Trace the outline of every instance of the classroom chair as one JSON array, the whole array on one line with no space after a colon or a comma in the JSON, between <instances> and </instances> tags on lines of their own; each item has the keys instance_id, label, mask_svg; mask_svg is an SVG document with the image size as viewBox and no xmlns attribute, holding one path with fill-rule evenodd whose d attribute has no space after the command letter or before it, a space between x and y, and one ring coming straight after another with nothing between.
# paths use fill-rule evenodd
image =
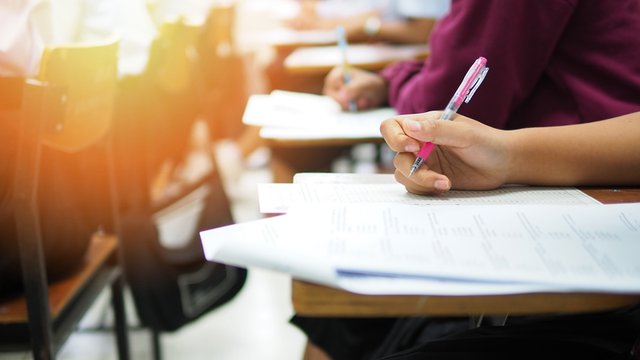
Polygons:
<instances>
[{"instance_id":1,"label":"classroom chair","mask_svg":"<svg viewBox=\"0 0 640 360\"><path fill-rule=\"evenodd\" d=\"M103 163L108 166L95 176L103 184L113 186L112 172L109 166L109 131L116 77L117 40L113 39L100 44L64 45L48 48L44 53L38 78L21 82L13 81L13 94L22 93L20 108L18 146L13 191L19 256L21 263L24 292L0 301L0 349L4 351L23 351L31 348L34 359L53 359L82 317L102 291L107 287L111 289L118 357L128 359L128 337L125 322L122 273L119 262L117 237L113 235L115 216L112 196L98 197L100 212L107 215L102 229L97 229L88 243L85 257L70 275L49 283L42 239L44 235L40 208L43 204L37 200L44 195L41 185L51 179L40 176L40 171L46 164L42 161L45 150L68 154L78 154L91 148L104 150ZM68 214L71 222L78 214Z\"/></svg>"}]
</instances>

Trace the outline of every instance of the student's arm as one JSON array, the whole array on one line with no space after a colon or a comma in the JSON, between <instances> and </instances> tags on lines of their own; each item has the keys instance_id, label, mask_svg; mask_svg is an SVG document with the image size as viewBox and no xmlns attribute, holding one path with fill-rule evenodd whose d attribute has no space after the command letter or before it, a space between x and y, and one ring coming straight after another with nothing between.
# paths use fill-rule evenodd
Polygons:
<instances>
[{"instance_id":1,"label":"student's arm","mask_svg":"<svg viewBox=\"0 0 640 360\"><path fill-rule=\"evenodd\" d=\"M511 169L507 181L513 183L527 183L537 185L640 185L640 112L603 121L599 121L586 124L555 127L532 128L512 131L508 145L511 153Z\"/></svg>"},{"instance_id":2,"label":"student's arm","mask_svg":"<svg viewBox=\"0 0 640 360\"><path fill-rule=\"evenodd\" d=\"M640 185L640 112L602 121L577 125L523 129L510 131L498 130L458 114L453 121L438 120L440 112L431 112L423 114L401 116L385 120L381 126L381 131L390 148L399 153L394 160L396 179L407 187L408 191L420 194L438 193L453 189L491 189L506 184L573 186L582 185ZM412 176L407 176L421 143L427 141L439 144L425 164Z\"/></svg>"}]
</instances>

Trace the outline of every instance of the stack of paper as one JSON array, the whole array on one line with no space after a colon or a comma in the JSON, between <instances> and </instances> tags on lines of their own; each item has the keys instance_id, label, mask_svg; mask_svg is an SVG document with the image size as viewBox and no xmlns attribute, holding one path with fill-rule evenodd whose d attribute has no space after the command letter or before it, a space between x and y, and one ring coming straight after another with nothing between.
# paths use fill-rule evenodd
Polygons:
<instances>
[{"instance_id":1,"label":"stack of paper","mask_svg":"<svg viewBox=\"0 0 640 360\"><path fill-rule=\"evenodd\" d=\"M356 201L342 195L349 191L357 192L368 186L387 186L385 176L365 175L372 183L352 186L359 176L328 174L297 177L306 187L310 193L327 186L339 186L332 191L342 193L340 199L317 201L298 200L286 203L287 214L279 216L207 231L201 234L206 257L210 260L242 266L258 266L285 272L294 277L366 294L482 295L539 292L587 292L640 293L640 204L603 205L576 189L552 189L513 187L506 191L474 192L473 197L423 198L434 203L414 204L376 200L386 189L369 190L368 200L362 193Z\"/></svg>"},{"instance_id":2,"label":"stack of paper","mask_svg":"<svg viewBox=\"0 0 640 360\"><path fill-rule=\"evenodd\" d=\"M397 114L391 107L351 113L342 111L338 103L329 97L312 94L281 91L277 90L268 95L252 95L249 100L243 116L243 122L248 125L258 126L262 127L260 134L262 138L299 140L310 139L382 139L379 128L382 121Z\"/></svg>"},{"instance_id":3,"label":"stack of paper","mask_svg":"<svg viewBox=\"0 0 640 360\"><path fill-rule=\"evenodd\" d=\"M206 257L210 260L242 266L258 266L285 272L297 278L343 288L350 291L373 294L426 294L459 295L581 291L591 292L640 293L640 263L636 260L640 251L640 204L604 205L565 205L443 206L425 206L373 203L375 204L323 205L293 209L285 215L203 232L202 237Z\"/></svg>"}]
</instances>

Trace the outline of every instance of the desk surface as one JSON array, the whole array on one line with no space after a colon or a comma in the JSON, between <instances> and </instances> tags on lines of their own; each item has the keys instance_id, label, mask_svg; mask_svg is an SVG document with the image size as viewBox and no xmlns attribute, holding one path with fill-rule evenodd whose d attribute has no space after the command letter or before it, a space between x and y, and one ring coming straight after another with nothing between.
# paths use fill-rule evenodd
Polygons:
<instances>
[{"instance_id":1,"label":"desk surface","mask_svg":"<svg viewBox=\"0 0 640 360\"><path fill-rule=\"evenodd\" d=\"M349 46L347 53L347 59L352 66L372 71L379 70L394 62L405 60L420 59L425 59L429 54L429 48L425 45L400 45L378 44L354 44ZM318 46L314 47L304 47L294 50L285 60L285 68L290 72L294 74L316 74L327 73L334 67L342 63L342 56L340 50L337 46Z\"/></svg>"},{"instance_id":2,"label":"desk surface","mask_svg":"<svg viewBox=\"0 0 640 360\"><path fill-rule=\"evenodd\" d=\"M487 314L487 315L510 314L543 314L600 311L622 307L640 302L640 295L561 293L543 293L493 296L412 296L394 295L378 296L362 295L311 283L293 280L292 295L293 306L297 314L308 316L405 316L435 315L444 316ZM584 192L604 203L617 203L640 202L640 188L581 188Z\"/></svg>"}]
</instances>

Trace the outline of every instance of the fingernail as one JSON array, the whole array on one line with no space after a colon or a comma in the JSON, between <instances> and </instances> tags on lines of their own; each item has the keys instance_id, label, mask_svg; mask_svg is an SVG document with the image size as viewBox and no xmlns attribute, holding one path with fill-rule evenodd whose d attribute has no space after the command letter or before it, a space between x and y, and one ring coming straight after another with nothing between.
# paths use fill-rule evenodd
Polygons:
<instances>
[{"instance_id":1,"label":"fingernail","mask_svg":"<svg viewBox=\"0 0 640 360\"><path fill-rule=\"evenodd\" d=\"M417 131L420 130L420 123L416 121L412 120L408 120L406 123L407 126L409 130L413 131Z\"/></svg>"},{"instance_id":2,"label":"fingernail","mask_svg":"<svg viewBox=\"0 0 640 360\"><path fill-rule=\"evenodd\" d=\"M440 180L436 180L434 184L435 188L439 190L449 190L450 186L449 181L444 179L438 179Z\"/></svg>"},{"instance_id":3,"label":"fingernail","mask_svg":"<svg viewBox=\"0 0 640 360\"><path fill-rule=\"evenodd\" d=\"M406 144L405 151L408 152L415 152L419 151L419 146L416 144L408 144L407 146Z\"/></svg>"}]
</instances>

